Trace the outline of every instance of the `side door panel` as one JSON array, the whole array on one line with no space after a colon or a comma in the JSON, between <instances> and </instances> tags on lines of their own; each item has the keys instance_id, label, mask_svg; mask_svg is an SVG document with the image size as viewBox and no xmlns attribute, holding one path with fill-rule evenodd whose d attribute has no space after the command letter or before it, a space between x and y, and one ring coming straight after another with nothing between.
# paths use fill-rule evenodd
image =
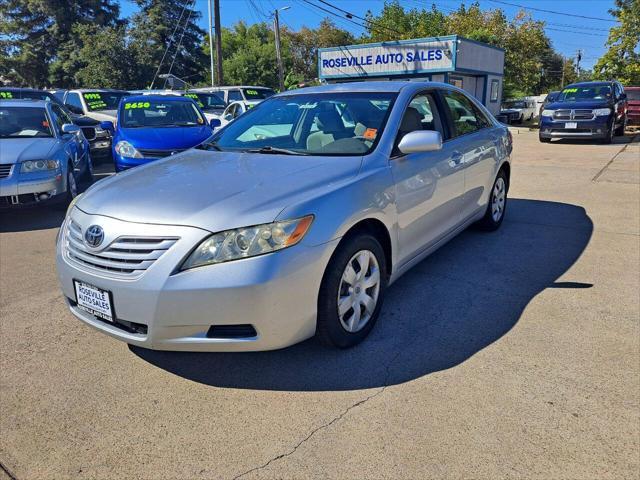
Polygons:
<instances>
[{"instance_id":1,"label":"side door panel","mask_svg":"<svg viewBox=\"0 0 640 480\"><path fill-rule=\"evenodd\" d=\"M396 201L398 228L398 260L400 265L407 262L440 239L456 227L460 222L461 203L464 192L464 173L461 165L462 157L455 157L456 147L450 142L444 142L441 150L429 152L408 154L389 160L396 189Z\"/></svg>"}]
</instances>

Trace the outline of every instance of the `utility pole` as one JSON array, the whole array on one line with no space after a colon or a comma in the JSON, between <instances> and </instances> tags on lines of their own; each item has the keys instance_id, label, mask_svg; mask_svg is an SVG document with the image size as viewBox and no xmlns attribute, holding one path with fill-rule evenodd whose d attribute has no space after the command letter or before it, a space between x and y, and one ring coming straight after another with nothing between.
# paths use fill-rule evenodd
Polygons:
<instances>
[{"instance_id":1,"label":"utility pole","mask_svg":"<svg viewBox=\"0 0 640 480\"><path fill-rule=\"evenodd\" d=\"M208 0L208 11L209 31L208 31L210 51L210 58L211 80L211 86L215 86L214 77L214 55L213 48L214 50L213 33L212 0Z\"/></svg>"},{"instance_id":2,"label":"utility pole","mask_svg":"<svg viewBox=\"0 0 640 480\"><path fill-rule=\"evenodd\" d=\"M576 53L576 72L579 76L580 72L580 62L582 58L582 51L580 48Z\"/></svg>"},{"instance_id":3,"label":"utility pole","mask_svg":"<svg viewBox=\"0 0 640 480\"><path fill-rule=\"evenodd\" d=\"M214 0L215 24L215 31L216 55L217 69L216 67L217 80L217 84L220 86L224 85L222 66L222 59L221 36L220 11L219 0Z\"/></svg>"},{"instance_id":4,"label":"utility pole","mask_svg":"<svg viewBox=\"0 0 640 480\"><path fill-rule=\"evenodd\" d=\"M276 49L276 53L278 70L279 88L281 92L285 90L284 83L284 76L282 59L281 50L280 33L279 24L279 10L286 10L291 7L287 6L280 9L276 9L274 13L274 26Z\"/></svg>"},{"instance_id":5,"label":"utility pole","mask_svg":"<svg viewBox=\"0 0 640 480\"><path fill-rule=\"evenodd\" d=\"M561 77L561 89L565 88L564 87L565 73L565 58L566 57L562 56L562 60Z\"/></svg>"}]
</instances>

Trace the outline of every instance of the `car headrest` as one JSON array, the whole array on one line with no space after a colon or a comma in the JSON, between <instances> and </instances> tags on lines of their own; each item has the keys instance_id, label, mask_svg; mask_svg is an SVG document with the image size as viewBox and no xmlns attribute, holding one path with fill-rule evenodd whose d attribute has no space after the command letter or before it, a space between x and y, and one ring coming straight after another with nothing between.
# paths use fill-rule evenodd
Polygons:
<instances>
[{"instance_id":1,"label":"car headrest","mask_svg":"<svg viewBox=\"0 0 640 480\"><path fill-rule=\"evenodd\" d=\"M340 132L344 130L345 128L344 124L339 114L334 110L328 110L324 111L320 111L317 115L316 122L319 130L325 133Z\"/></svg>"},{"instance_id":2,"label":"car headrest","mask_svg":"<svg viewBox=\"0 0 640 480\"><path fill-rule=\"evenodd\" d=\"M399 130L405 134L417 130L422 130L423 128L421 121L423 117L418 110L412 107L408 107L403 117Z\"/></svg>"}]
</instances>

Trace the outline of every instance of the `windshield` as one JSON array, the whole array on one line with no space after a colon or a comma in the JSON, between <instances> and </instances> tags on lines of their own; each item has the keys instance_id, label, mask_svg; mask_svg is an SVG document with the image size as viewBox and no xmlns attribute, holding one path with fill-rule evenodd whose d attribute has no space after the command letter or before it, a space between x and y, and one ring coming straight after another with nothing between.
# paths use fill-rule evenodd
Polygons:
<instances>
[{"instance_id":1,"label":"windshield","mask_svg":"<svg viewBox=\"0 0 640 480\"><path fill-rule=\"evenodd\" d=\"M206 111L215 110L219 110L224 109L226 105L222 99L218 96L214 94L210 93L202 93L186 92L183 96L188 98L192 98L198 105L202 110Z\"/></svg>"},{"instance_id":2,"label":"windshield","mask_svg":"<svg viewBox=\"0 0 640 480\"><path fill-rule=\"evenodd\" d=\"M627 99L631 101L639 101L640 99L640 90L626 90L625 92L627 95Z\"/></svg>"},{"instance_id":3,"label":"windshield","mask_svg":"<svg viewBox=\"0 0 640 480\"><path fill-rule=\"evenodd\" d=\"M593 86L573 87L564 88L558 100L566 102L575 102L597 100L606 100L611 99L612 93L610 85L591 85Z\"/></svg>"},{"instance_id":4,"label":"windshield","mask_svg":"<svg viewBox=\"0 0 640 480\"><path fill-rule=\"evenodd\" d=\"M263 102L236 119L201 147L205 149L232 150L263 150L258 153L284 153L275 151L284 149L289 153L313 155L362 155L372 151L381 135L393 102L396 97L396 93L364 93L333 93L292 95L275 97Z\"/></svg>"},{"instance_id":5,"label":"windshield","mask_svg":"<svg viewBox=\"0 0 640 480\"><path fill-rule=\"evenodd\" d=\"M112 110L117 109L121 99L128 94L125 92L83 92L83 96L89 111Z\"/></svg>"},{"instance_id":6,"label":"windshield","mask_svg":"<svg viewBox=\"0 0 640 480\"><path fill-rule=\"evenodd\" d=\"M14 138L53 137L53 132L44 108L30 107L0 107L0 138Z\"/></svg>"},{"instance_id":7,"label":"windshield","mask_svg":"<svg viewBox=\"0 0 640 480\"><path fill-rule=\"evenodd\" d=\"M526 103L527 102L521 101L508 101L504 103L504 108L507 109L517 108L522 109L527 108Z\"/></svg>"},{"instance_id":8,"label":"windshield","mask_svg":"<svg viewBox=\"0 0 640 480\"><path fill-rule=\"evenodd\" d=\"M249 88L247 89L243 89L244 95L247 100L263 100L270 97L276 93L273 90L264 88L254 89Z\"/></svg>"},{"instance_id":9,"label":"windshield","mask_svg":"<svg viewBox=\"0 0 640 480\"><path fill-rule=\"evenodd\" d=\"M142 101L132 101L126 100L120 109L119 118L120 125L124 128L163 127L180 126L178 127L200 126L204 124L204 120L193 103L180 100L173 100L169 98L155 99L150 99L146 98Z\"/></svg>"}]
</instances>

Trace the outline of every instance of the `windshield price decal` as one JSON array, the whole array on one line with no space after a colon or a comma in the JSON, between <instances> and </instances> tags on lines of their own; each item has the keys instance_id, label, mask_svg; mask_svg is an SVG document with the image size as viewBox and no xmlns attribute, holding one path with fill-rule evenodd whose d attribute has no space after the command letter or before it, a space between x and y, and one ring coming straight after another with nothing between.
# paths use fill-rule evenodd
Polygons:
<instances>
[{"instance_id":1,"label":"windshield price decal","mask_svg":"<svg viewBox=\"0 0 640 480\"><path fill-rule=\"evenodd\" d=\"M187 93L182 96L196 100L196 102L200 107L204 107L204 105L199 99L197 95L192 93Z\"/></svg>"},{"instance_id":2,"label":"windshield price decal","mask_svg":"<svg viewBox=\"0 0 640 480\"><path fill-rule=\"evenodd\" d=\"M0 92L0 98L6 99L10 99L13 98L12 92Z\"/></svg>"},{"instance_id":3,"label":"windshield price decal","mask_svg":"<svg viewBox=\"0 0 640 480\"><path fill-rule=\"evenodd\" d=\"M256 95L257 97L258 93L257 90L245 90L245 93L248 95Z\"/></svg>"},{"instance_id":4,"label":"windshield price decal","mask_svg":"<svg viewBox=\"0 0 640 480\"><path fill-rule=\"evenodd\" d=\"M90 100L102 100L101 95L98 93L86 93L83 95L85 99Z\"/></svg>"},{"instance_id":5,"label":"windshield price decal","mask_svg":"<svg viewBox=\"0 0 640 480\"><path fill-rule=\"evenodd\" d=\"M565 89L564 88L563 93L574 93L578 91L578 89L576 88L567 88L569 89Z\"/></svg>"},{"instance_id":6,"label":"windshield price decal","mask_svg":"<svg viewBox=\"0 0 640 480\"><path fill-rule=\"evenodd\" d=\"M125 103L124 108L126 110L130 109L143 108L150 108L150 102L134 102L130 103L129 102Z\"/></svg>"}]
</instances>

